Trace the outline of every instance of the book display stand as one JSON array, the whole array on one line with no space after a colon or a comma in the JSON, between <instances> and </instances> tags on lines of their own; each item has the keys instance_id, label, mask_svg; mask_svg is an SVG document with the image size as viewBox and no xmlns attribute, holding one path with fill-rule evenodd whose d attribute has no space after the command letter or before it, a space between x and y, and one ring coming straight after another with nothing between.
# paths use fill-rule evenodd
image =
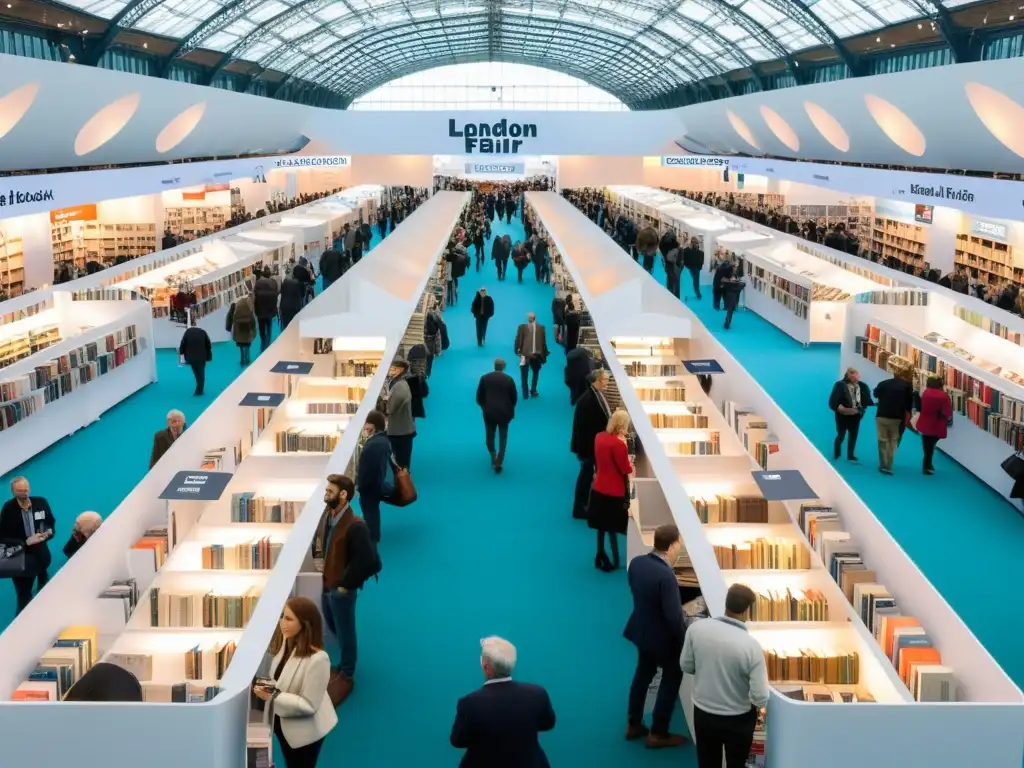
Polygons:
<instances>
[{"instance_id":1,"label":"book display stand","mask_svg":"<svg viewBox=\"0 0 1024 768\"><path fill-rule=\"evenodd\" d=\"M305 256L314 263L318 262L320 255L332 244L331 222L325 217L312 217L303 212L301 214L283 215L279 221L268 224L267 229L272 232L279 232L295 235L297 255Z\"/></svg>"},{"instance_id":2,"label":"book display stand","mask_svg":"<svg viewBox=\"0 0 1024 768\"><path fill-rule=\"evenodd\" d=\"M901 367L913 368L915 390L923 390L929 375L939 375L954 407L953 423L946 439L940 440L937 447L1009 500L1013 482L999 466L1004 459L1024 446L1024 348L1019 343L1024 337L1024 321L990 306L990 314L1000 314L1005 323L995 323L989 315L969 311L943 293L912 290L885 290L859 295L847 308L846 329L842 342L841 371L851 366L861 372L862 380L872 387Z\"/></svg>"},{"instance_id":3,"label":"book display stand","mask_svg":"<svg viewBox=\"0 0 1024 768\"><path fill-rule=\"evenodd\" d=\"M270 737L250 709L250 688L254 675L266 673L267 649L287 598L320 586L309 548L321 520L325 476L349 469L366 415L373 409L405 330L469 196L462 193L439 193L410 215L384 243L311 304L189 427L83 548L0 637L5 663L0 671L0 735L10 743L7 759L59 765L76 761L113 768L131 768L145 752L149 768L218 768L245 764L247 750L269 750ZM96 658L124 665L144 678L148 701L141 704L71 704L54 699ZM307 423L319 429L322 420L342 428L334 449L299 455L279 454L266 439L280 429ZM152 735L164 729L189 735L152 750ZM117 739L87 738L114 720L121 725ZM62 658L66 645L86 655L73 662ZM309 413L314 402L345 413ZM372 292L370 303L357 303L355 296ZM360 333L352 333L352 316L358 313ZM46 738L56 728L68 738ZM376 363L373 368L352 368L360 362Z\"/></svg>"},{"instance_id":4,"label":"book display stand","mask_svg":"<svg viewBox=\"0 0 1024 768\"><path fill-rule=\"evenodd\" d=\"M701 284L712 285L714 272L723 261L737 261L744 250L751 248L774 245L774 238L761 233L735 229L731 229L714 234L711 238L711 254L705 254L705 265L701 278Z\"/></svg>"},{"instance_id":5,"label":"book display stand","mask_svg":"<svg viewBox=\"0 0 1024 768\"><path fill-rule=\"evenodd\" d=\"M764 743L767 768L809 768L820 766L824 753L833 768L861 768L865 732L887 747L870 758L875 768L903 768L908 755L921 764L953 765L981 760L988 766L1018 768L1024 755L1024 696L829 463L683 303L666 304L667 291L569 203L553 193L527 193L527 199L553 240L593 319L598 341L641 445L627 554L634 556L646 548L643 539L659 523L673 521L682 533L686 554L676 565L682 587L698 587L711 616L721 616L728 584L745 582L760 594L750 632L762 643L773 682ZM720 455L672 456L666 449L660 414L708 418L704 431L719 433ZM665 332L658 325L635 322L629 339L617 332L624 314L641 318L669 314L688 320L690 333ZM722 372L696 381L687 371L716 369L695 364L715 362ZM688 717L692 680L687 679L680 694ZM579 269L574 254L585 260L586 269Z\"/></svg>"},{"instance_id":6,"label":"book display stand","mask_svg":"<svg viewBox=\"0 0 1024 768\"><path fill-rule=\"evenodd\" d=\"M0 373L0 474L6 473L66 436L95 421L110 408L157 379L152 322L148 305L142 302L74 301L67 292L54 294L44 310L0 327L0 347L6 354ZM35 292L22 299L40 298Z\"/></svg>"}]
</instances>

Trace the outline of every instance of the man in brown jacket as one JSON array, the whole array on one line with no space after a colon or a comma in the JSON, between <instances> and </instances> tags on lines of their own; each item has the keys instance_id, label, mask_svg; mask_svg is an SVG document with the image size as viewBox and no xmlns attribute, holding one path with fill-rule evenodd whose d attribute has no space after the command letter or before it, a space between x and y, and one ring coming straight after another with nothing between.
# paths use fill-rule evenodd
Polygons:
<instances>
[{"instance_id":1,"label":"man in brown jacket","mask_svg":"<svg viewBox=\"0 0 1024 768\"><path fill-rule=\"evenodd\" d=\"M180 410L172 410L167 415L167 428L157 432L154 437L149 466L150 470L181 435L186 427L185 415Z\"/></svg>"},{"instance_id":2,"label":"man in brown jacket","mask_svg":"<svg viewBox=\"0 0 1024 768\"><path fill-rule=\"evenodd\" d=\"M362 519L354 515L351 504L355 494L355 483L345 475L333 474L328 476L324 497L326 507L319 538L323 545L324 560L322 600L321 605L327 627L337 640L340 652L340 664L337 670L341 676L337 705L351 693L357 658L356 605L358 591L366 581L380 571L380 561L372 541L369 529Z\"/></svg>"}]
</instances>

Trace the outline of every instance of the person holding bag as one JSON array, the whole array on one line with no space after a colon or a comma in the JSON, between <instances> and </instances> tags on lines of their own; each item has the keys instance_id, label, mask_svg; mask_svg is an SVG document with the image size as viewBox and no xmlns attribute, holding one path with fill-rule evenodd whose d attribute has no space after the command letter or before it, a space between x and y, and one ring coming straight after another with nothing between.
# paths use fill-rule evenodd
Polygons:
<instances>
[{"instance_id":1,"label":"person holding bag","mask_svg":"<svg viewBox=\"0 0 1024 768\"><path fill-rule=\"evenodd\" d=\"M608 421L606 430L597 434L594 440L594 452L596 471L587 511L589 527L597 531L597 553L595 557L595 567L606 572L614 571L620 567L620 558L617 534L626 534L629 505L628 480L634 469L629 457L626 436L630 421L627 411L619 409L612 414ZM604 542L606 534L610 540L611 560L604 550Z\"/></svg>"},{"instance_id":2,"label":"person holding bag","mask_svg":"<svg viewBox=\"0 0 1024 768\"><path fill-rule=\"evenodd\" d=\"M253 687L254 696L265 702L264 722L271 727L278 739L286 768L315 768L326 735L337 725L338 718L327 691L331 674L330 661L324 648L323 620L316 604L307 597L292 597L284 606L279 625L282 642L272 661L272 680L258 680Z\"/></svg>"},{"instance_id":3,"label":"person holding bag","mask_svg":"<svg viewBox=\"0 0 1024 768\"><path fill-rule=\"evenodd\" d=\"M934 475L933 458L935 449L939 440L947 437L947 429L952 421L952 405L950 397L942 388L942 378L938 376L930 376L927 380L925 389L920 396L920 413L916 416L914 426L921 436L924 455L923 464L923 474Z\"/></svg>"}]
</instances>

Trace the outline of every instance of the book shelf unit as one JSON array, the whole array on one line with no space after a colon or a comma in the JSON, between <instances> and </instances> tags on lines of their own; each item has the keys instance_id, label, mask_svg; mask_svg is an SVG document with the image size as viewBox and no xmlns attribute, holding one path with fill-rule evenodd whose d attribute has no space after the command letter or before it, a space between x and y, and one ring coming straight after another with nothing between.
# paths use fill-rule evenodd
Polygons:
<instances>
[{"instance_id":1,"label":"book shelf unit","mask_svg":"<svg viewBox=\"0 0 1024 768\"><path fill-rule=\"evenodd\" d=\"M767 460L770 475L780 468L799 470L820 500L770 503L764 532L784 530L810 553L811 567L805 572L826 595L830 618L825 625L782 622L749 627L761 644L783 650L815 649L858 652L861 686L876 701L826 705L816 690L804 690L810 701L791 698L794 686L774 684L768 707L765 762L768 768L819 768L826 753L830 768L862 768L864 733L887 748L871 755L874 768L904 768L907 753L922 764L951 765L972 762L975 749L983 750L985 765L1018 768L1024 755L1024 695L1011 681L864 504L817 449L683 303L664 300L668 293L637 265L621 258L621 250L568 202L552 194L528 193L527 199L549 231L590 310L607 363L621 385L628 378L612 343L625 315L650 318L651 326L646 332L634 324L636 336L655 337L671 317L686 318L692 326L689 336L674 335L675 352L687 360L717 360L725 373L711 376L709 397L727 420L744 411L763 420L768 433L761 435L756 424L736 422L735 435L754 433L753 447L774 442L779 450L754 451ZM696 582L712 616L722 614L729 570L721 567L711 537L733 535L748 541L749 533L703 523L692 500L720 493L755 494L753 471L762 472L752 457L746 457L747 466L711 470L701 457L671 459L665 454L649 420L639 417L646 409L633 381L620 387L623 404L632 415L644 458L639 464L633 525L628 530L628 555L644 551L643 536L661 522L674 521L683 535L689 574L683 587ZM952 700L916 702L868 625L895 616L894 607L907 619L916 620L954 678L953 685L936 685L928 696ZM739 569L735 578L763 590L800 574L791 571ZM860 583L861 606L855 608L845 595L859 564L872 572L877 589ZM614 269L617 284L610 288L594 277ZM686 678L681 693L685 711L693 680ZM943 669L929 669L929 679L943 681ZM582 273L573 261L576 252L588 265ZM918 673L929 668L918 656ZM862 617L865 598L869 612L867 622Z\"/></svg>"},{"instance_id":2,"label":"book shelf unit","mask_svg":"<svg viewBox=\"0 0 1024 768\"><path fill-rule=\"evenodd\" d=\"M51 239L53 259L55 270L66 262L82 268L89 261L96 261L108 265L115 263L117 258L123 256L130 260L148 255L158 250L156 223L128 223L93 220L61 220L51 223Z\"/></svg>"},{"instance_id":3,"label":"book shelf unit","mask_svg":"<svg viewBox=\"0 0 1024 768\"><path fill-rule=\"evenodd\" d=\"M165 228L178 237L193 239L222 230L231 217L231 205L213 205L208 206L168 207L164 210Z\"/></svg>"},{"instance_id":4,"label":"book shelf unit","mask_svg":"<svg viewBox=\"0 0 1024 768\"><path fill-rule=\"evenodd\" d=\"M0 370L0 473L6 473L59 440L96 420L107 410L156 379L151 322L147 307L139 302L73 302L63 294L52 308L9 325L0 326L0 349L30 352Z\"/></svg>"},{"instance_id":5,"label":"book shelf unit","mask_svg":"<svg viewBox=\"0 0 1024 768\"><path fill-rule=\"evenodd\" d=\"M863 232L858 231L862 252L867 252L871 261L884 261L894 257L900 264L926 270L930 268L927 251L928 247L928 232L926 228L918 224L907 223L876 215L870 219L870 228L865 227Z\"/></svg>"},{"instance_id":6,"label":"book shelf unit","mask_svg":"<svg viewBox=\"0 0 1024 768\"><path fill-rule=\"evenodd\" d=\"M268 225L267 230L273 232L280 232L295 235L296 257L304 256L316 265L320 256L332 244L331 233L331 223L328 219L301 214L290 213L283 215L281 219Z\"/></svg>"},{"instance_id":7,"label":"book shelf unit","mask_svg":"<svg viewBox=\"0 0 1024 768\"><path fill-rule=\"evenodd\" d=\"M714 274L720 264L725 261L737 262L744 251L753 248L767 247L772 248L775 239L763 233L732 229L727 231L721 232L711 238L710 253L705 252L705 265L701 275L701 285L712 285Z\"/></svg>"},{"instance_id":8,"label":"book shelf unit","mask_svg":"<svg viewBox=\"0 0 1024 768\"><path fill-rule=\"evenodd\" d=\"M24 259L22 238L18 236L8 236L3 227L0 225L0 294L9 298L19 296L24 293Z\"/></svg>"},{"instance_id":9,"label":"book shelf unit","mask_svg":"<svg viewBox=\"0 0 1024 768\"><path fill-rule=\"evenodd\" d=\"M1016 262L1012 245L995 240L968 233L958 233L956 240L956 245L954 253L954 263L965 268L972 279L988 285L997 286L1004 281L1009 281L1019 286L1024 286L1024 267L1019 258Z\"/></svg>"},{"instance_id":10,"label":"book shelf unit","mask_svg":"<svg viewBox=\"0 0 1024 768\"><path fill-rule=\"evenodd\" d=\"M923 390L929 373L941 376L953 403L953 424L946 438L937 447L1009 500L1013 482L1000 468L1001 461L1024 445L1024 349L1009 339L1000 337L960 318L951 302L939 295L925 294L913 304L894 303L903 296L921 296L920 292L881 292L850 305L841 356L843 366L852 366L861 371L862 379L871 386L892 375L894 368L909 366L915 371L914 383L917 390Z\"/></svg>"},{"instance_id":11,"label":"book shelf unit","mask_svg":"<svg viewBox=\"0 0 1024 768\"><path fill-rule=\"evenodd\" d=\"M738 263L746 285L744 296L745 307L755 312L804 345L814 342L839 342L843 333L843 305L857 293L871 290L876 286L870 281L801 252L787 242L748 248L742 251Z\"/></svg>"}]
</instances>

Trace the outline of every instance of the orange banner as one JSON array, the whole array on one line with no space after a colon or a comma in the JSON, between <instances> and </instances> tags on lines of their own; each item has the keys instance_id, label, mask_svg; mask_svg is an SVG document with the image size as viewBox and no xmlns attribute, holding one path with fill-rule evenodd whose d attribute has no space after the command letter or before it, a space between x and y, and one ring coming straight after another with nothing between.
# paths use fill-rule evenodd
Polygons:
<instances>
[{"instance_id":1,"label":"orange banner","mask_svg":"<svg viewBox=\"0 0 1024 768\"><path fill-rule=\"evenodd\" d=\"M205 190L196 192L194 191L185 191L181 192L183 201L200 201L205 200L206 192Z\"/></svg>"},{"instance_id":2,"label":"orange banner","mask_svg":"<svg viewBox=\"0 0 1024 768\"><path fill-rule=\"evenodd\" d=\"M50 211L50 217L51 223L63 223L75 221L94 221L98 219L97 208L95 204L90 204L77 207L53 210Z\"/></svg>"}]
</instances>

